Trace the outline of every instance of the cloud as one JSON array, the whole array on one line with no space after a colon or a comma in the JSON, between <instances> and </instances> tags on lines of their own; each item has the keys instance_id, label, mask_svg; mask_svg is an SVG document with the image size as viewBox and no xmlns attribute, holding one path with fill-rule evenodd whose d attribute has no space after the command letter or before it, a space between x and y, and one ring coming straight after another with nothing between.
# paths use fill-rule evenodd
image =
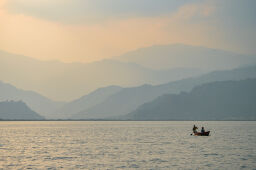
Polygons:
<instances>
[{"instance_id":1,"label":"cloud","mask_svg":"<svg viewBox=\"0 0 256 170\"><path fill-rule=\"evenodd\" d=\"M45 20L40 20L34 17L23 15L10 15L2 10L2 14L0 17L0 25L3 25L0 29L0 47L5 50L20 54L36 57L40 59L56 59L64 61L83 61L88 62L118 55L130 50L143 46L152 45L152 41L158 44L159 39L162 35L161 29L162 23L156 19L146 18L141 18L121 20L120 21L112 20L102 24L88 25L70 25L53 22Z\"/></svg>"},{"instance_id":2,"label":"cloud","mask_svg":"<svg viewBox=\"0 0 256 170\"><path fill-rule=\"evenodd\" d=\"M179 19L192 19L194 17L199 17L201 18L208 17L214 13L215 9L216 9L215 4L211 3L209 2L211 1L206 1L205 3L189 4L187 4L179 8L177 12L175 13L175 17L177 17Z\"/></svg>"},{"instance_id":3,"label":"cloud","mask_svg":"<svg viewBox=\"0 0 256 170\"><path fill-rule=\"evenodd\" d=\"M48 0L8 0L5 6L8 11L15 14L20 14L42 18L48 20L56 21L71 24L69 23L77 24L86 23L88 24L101 22L107 20L119 19L123 19L133 17L150 17L157 16L175 11L179 7L183 5L188 0L157 0L159 1L151 0L87 0L56 0L52 1Z\"/></svg>"},{"instance_id":4,"label":"cloud","mask_svg":"<svg viewBox=\"0 0 256 170\"><path fill-rule=\"evenodd\" d=\"M70 62L78 61L89 62L120 55L131 50L157 44L168 44L179 43L195 45L200 45L213 48L219 48L244 53L256 53L254 45L256 43L255 26L253 19L254 11L251 6L253 2L249 0L245 0L242 4L236 0L223 2L219 0L213 1L196 1L196 3L187 3L177 6L170 11L161 12L162 6L157 3L160 1L147 0L147 2L153 4L158 4L158 9L153 12L149 13L150 4L144 12L139 10L143 7L135 9L128 5L129 1L123 0L127 3L128 9L124 9L113 6L115 13L109 13L105 18L94 23L83 21L75 24L67 23L66 16L71 21L79 12L72 14L72 10L66 13L67 8L62 8L62 6L77 6L76 2L97 3L92 5L97 6L100 12L94 11L95 15L104 17L103 13L100 9L110 9L110 7L105 7L107 1L101 5L100 0L90 1L92 0L75 0L74 4L69 0L40 0L36 1L32 0L8 0L8 3L1 3L5 6L0 7L0 49L45 60L60 60ZM9 6L11 1L25 5L34 10L38 15L34 15L34 13L15 10L15 12L10 12L10 7L6 8L6 5ZM40 14L44 15L45 9L54 10L58 6L59 8L57 12L55 20L52 14L48 13L50 20L45 16L38 16ZM116 2L116 6L120 6L116 0L110 0L110 2ZM160 0L168 6L169 1ZM119 14L119 18L114 18L115 14ZM89 20L93 16L88 14ZM37 5L43 9L36 8ZM131 0L132 5L135 1ZM138 11L134 13L130 11ZM146 0L141 0L145 3Z\"/></svg>"}]
</instances>

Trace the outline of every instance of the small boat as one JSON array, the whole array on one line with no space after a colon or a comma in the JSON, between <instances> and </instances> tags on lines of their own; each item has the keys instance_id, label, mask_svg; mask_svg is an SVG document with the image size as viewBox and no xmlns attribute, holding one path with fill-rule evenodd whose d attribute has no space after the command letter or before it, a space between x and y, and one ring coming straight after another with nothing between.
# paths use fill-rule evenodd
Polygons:
<instances>
[{"instance_id":1,"label":"small boat","mask_svg":"<svg viewBox=\"0 0 256 170\"><path fill-rule=\"evenodd\" d=\"M194 133L195 136L209 136L210 132L211 131L207 131L203 133L199 132Z\"/></svg>"}]
</instances>

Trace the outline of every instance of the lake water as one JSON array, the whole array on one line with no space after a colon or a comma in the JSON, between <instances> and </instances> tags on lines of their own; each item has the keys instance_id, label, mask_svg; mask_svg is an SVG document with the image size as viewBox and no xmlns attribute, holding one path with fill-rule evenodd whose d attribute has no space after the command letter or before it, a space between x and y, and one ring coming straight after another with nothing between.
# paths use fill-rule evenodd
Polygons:
<instances>
[{"instance_id":1,"label":"lake water","mask_svg":"<svg viewBox=\"0 0 256 170\"><path fill-rule=\"evenodd\" d=\"M60 122L50 121L34 122L30 121L26 122L5 122L0 122L0 169L87 169L160 169L256 169L256 122L186 122L177 122L173 121L159 122L134 122L114 121L116 122L92 121L69 121ZM203 125L207 130L211 130L211 136L207 137L202 137L190 136L192 127L195 124L200 127Z\"/></svg>"}]
</instances>

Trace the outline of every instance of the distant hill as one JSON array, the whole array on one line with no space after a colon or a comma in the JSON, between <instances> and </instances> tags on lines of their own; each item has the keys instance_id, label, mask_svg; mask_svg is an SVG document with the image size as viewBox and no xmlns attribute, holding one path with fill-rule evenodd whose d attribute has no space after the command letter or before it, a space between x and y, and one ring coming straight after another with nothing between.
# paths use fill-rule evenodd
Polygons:
<instances>
[{"instance_id":1,"label":"distant hill","mask_svg":"<svg viewBox=\"0 0 256 170\"><path fill-rule=\"evenodd\" d=\"M142 85L146 83L155 84L159 84L199 75L206 72L196 68L172 68L157 70L146 68L135 63L127 62L123 62L115 60L105 60L89 63L64 63L56 61L40 61L24 56L11 54L0 51L0 80L7 82L19 88L32 90L44 95L53 100L60 101L69 101L79 97L83 94L87 94L95 90L99 87L111 86L112 85L117 85L125 87Z\"/></svg>"},{"instance_id":2,"label":"distant hill","mask_svg":"<svg viewBox=\"0 0 256 170\"><path fill-rule=\"evenodd\" d=\"M204 47L196 46L192 46L180 44L173 45L156 45L149 47L143 48L133 51L127 53L123 55L115 58L124 62L131 62L139 64L145 67L156 69L164 69L176 67L187 68L197 68L211 70L216 70L231 69L242 66L246 64L256 64L256 57L246 56L248 55L237 54L230 52L217 49L213 49Z\"/></svg>"},{"instance_id":3,"label":"distant hill","mask_svg":"<svg viewBox=\"0 0 256 170\"><path fill-rule=\"evenodd\" d=\"M58 118L67 118L73 115L74 114L79 112L83 110L89 109L89 108L101 103L105 100L110 96L118 92L122 89L122 87L116 86L107 86L109 87L100 88L87 95L83 96L82 97L78 99L68 103L59 109L58 109L57 113L59 114L55 114L55 117Z\"/></svg>"},{"instance_id":4,"label":"distant hill","mask_svg":"<svg viewBox=\"0 0 256 170\"><path fill-rule=\"evenodd\" d=\"M0 120L43 120L44 118L35 112L30 109L24 102L20 101L3 101L5 102L0 102Z\"/></svg>"},{"instance_id":5,"label":"distant hill","mask_svg":"<svg viewBox=\"0 0 256 170\"><path fill-rule=\"evenodd\" d=\"M21 100L24 102L33 110L47 118L51 118L52 114L54 114L58 108L64 104L65 103L59 102L55 102L35 92L31 91L27 91L19 89L11 85L0 81L0 101L12 100L17 101Z\"/></svg>"},{"instance_id":6,"label":"distant hill","mask_svg":"<svg viewBox=\"0 0 256 170\"><path fill-rule=\"evenodd\" d=\"M234 81L229 81L215 82L198 86L188 93L184 92L179 94L174 94L164 95L150 102L143 105L138 108L133 112L124 117L127 119L136 120L256 120L256 79L246 79L248 80Z\"/></svg>"},{"instance_id":7,"label":"distant hill","mask_svg":"<svg viewBox=\"0 0 256 170\"><path fill-rule=\"evenodd\" d=\"M161 93L158 89L153 89L153 85L145 85L141 86L132 88L124 88L118 92L112 95L107 98L102 102L94 106L87 109L81 111L77 114L74 115L70 118L81 119L106 118L110 116L114 116L123 115L133 110L138 106L146 101L151 100L157 96Z\"/></svg>"},{"instance_id":8,"label":"distant hill","mask_svg":"<svg viewBox=\"0 0 256 170\"><path fill-rule=\"evenodd\" d=\"M149 102L158 97L164 94L173 93L178 93L182 91L189 91L196 86L206 83L218 81L233 80L241 80L251 78L256 78L256 66L252 66L246 67L230 70L222 71L217 71L201 76L168 83L156 86L149 85L145 85L137 87L129 88L123 88L118 92L110 96L105 100L101 103L94 106L88 109L86 109L72 116L71 118L78 119L84 119L103 118L116 117L124 115L129 113L133 111L138 107L143 104Z\"/></svg>"}]
</instances>

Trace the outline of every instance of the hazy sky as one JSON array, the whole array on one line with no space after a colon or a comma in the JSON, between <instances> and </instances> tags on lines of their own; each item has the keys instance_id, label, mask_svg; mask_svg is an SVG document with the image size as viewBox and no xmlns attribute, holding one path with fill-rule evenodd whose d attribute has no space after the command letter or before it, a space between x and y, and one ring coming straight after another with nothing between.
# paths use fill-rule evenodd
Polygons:
<instances>
[{"instance_id":1,"label":"hazy sky","mask_svg":"<svg viewBox=\"0 0 256 170\"><path fill-rule=\"evenodd\" d=\"M256 0L0 0L0 49L8 52L26 55L44 60L59 60L68 62L75 61L89 62L101 59L120 55L131 50L156 44L166 44L181 43L195 45L199 45L214 48L218 48L246 54L256 54Z\"/></svg>"}]
</instances>

